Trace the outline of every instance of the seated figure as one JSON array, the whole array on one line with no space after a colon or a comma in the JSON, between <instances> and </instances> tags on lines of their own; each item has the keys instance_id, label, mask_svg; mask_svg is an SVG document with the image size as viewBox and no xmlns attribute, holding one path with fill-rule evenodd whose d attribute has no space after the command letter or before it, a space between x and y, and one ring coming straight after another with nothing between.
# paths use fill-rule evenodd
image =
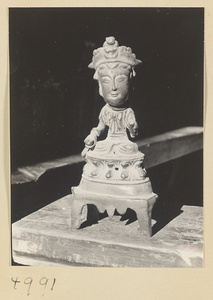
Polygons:
<instances>
[{"instance_id":1,"label":"seated figure","mask_svg":"<svg viewBox=\"0 0 213 300\"><path fill-rule=\"evenodd\" d=\"M132 80L135 75L135 66L141 63L132 52L131 48L123 46L119 46L114 37L108 37L102 47L94 50L92 62L89 67L95 69L94 79L98 81L100 94L103 98L106 104L101 110L97 127L93 128L85 140L85 147L82 153L86 161L80 183L78 187L72 187L72 228L79 228L82 221L82 212L85 205L95 205L100 213L106 210L110 218L112 217L116 208L120 214L124 214L127 208L133 209L137 214L139 225L139 229L146 235L151 235L151 211L158 195L153 193L151 183L143 166L144 154L139 151L137 144L129 140L128 136L128 132L133 139L138 133L138 127L133 110L129 106L131 94L133 89ZM109 129L106 140L97 140L106 127ZM97 218L99 214L94 214Z\"/></svg>"},{"instance_id":2,"label":"seated figure","mask_svg":"<svg viewBox=\"0 0 213 300\"><path fill-rule=\"evenodd\" d=\"M127 131L128 128L131 137L135 137L137 134L138 127L133 110L129 106L129 100L132 90L132 78L135 74L134 67L142 61L136 59L130 48L124 46L120 47L114 37L108 37L106 40L102 48L95 50L92 63L88 66L91 68L95 68L96 72L95 71L94 79L98 80L100 94L103 98L106 104L102 109L99 116L99 123L97 127L92 129L90 135L85 140L85 149L82 153L83 157L85 155L88 149L92 149L94 156L108 157L112 154L119 156L123 156L127 154L132 155L138 151L137 145L128 140ZM97 138L108 125L108 135L106 140L97 142Z\"/></svg>"},{"instance_id":3,"label":"seated figure","mask_svg":"<svg viewBox=\"0 0 213 300\"><path fill-rule=\"evenodd\" d=\"M102 48L95 50L92 62L89 67L95 69L94 79L98 80L100 94L103 98L106 104L102 109L99 116L99 122L97 127L92 129L90 133L85 140L85 148L81 154L86 157L87 164L84 169L84 176L88 176L97 177L102 169L103 178L120 180L135 179L140 179L145 176L145 171L141 166L144 155L138 151L137 144L130 141L127 134L127 129L132 139L138 134L138 127L133 110L129 106L130 99L132 91L132 79L136 74L134 69L141 61L137 59L130 48L123 46L119 47L117 42L113 36L106 39ZM108 128L108 134L106 139L102 141L96 141L107 126ZM138 170L136 173L130 172L130 165ZM105 168L99 167L105 163ZM116 171L121 170L121 172L113 172ZM132 160L136 160L134 164ZM119 159L121 162L119 165Z\"/></svg>"}]
</instances>

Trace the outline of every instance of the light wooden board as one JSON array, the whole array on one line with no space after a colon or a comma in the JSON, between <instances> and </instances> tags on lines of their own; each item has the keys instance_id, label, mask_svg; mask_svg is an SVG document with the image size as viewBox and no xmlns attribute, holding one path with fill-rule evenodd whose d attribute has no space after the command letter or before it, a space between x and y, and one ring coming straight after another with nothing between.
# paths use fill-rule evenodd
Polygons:
<instances>
[{"instance_id":1,"label":"light wooden board","mask_svg":"<svg viewBox=\"0 0 213 300\"><path fill-rule=\"evenodd\" d=\"M126 224L128 220L121 221L120 216L115 215L111 222L107 216L98 223L78 230L71 230L70 226L71 222L70 194L31 214L12 225L12 238L13 258L15 262L23 264L43 266L48 265L55 265L59 266L68 265L73 266L78 265L82 266L141 267L202 267L203 258L203 215L201 207L183 206L179 215L150 238L144 238L137 229L138 221Z\"/></svg>"},{"instance_id":2,"label":"light wooden board","mask_svg":"<svg viewBox=\"0 0 213 300\"><path fill-rule=\"evenodd\" d=\"M161 164L178 158L183 156L194 152L203 148L203 129L200 127L186 127L182 128L156 136L148 138L138 142L138 146L141 152L145 153L145 158L144 165L147 169Z\"/></svg>"}]
</instances>

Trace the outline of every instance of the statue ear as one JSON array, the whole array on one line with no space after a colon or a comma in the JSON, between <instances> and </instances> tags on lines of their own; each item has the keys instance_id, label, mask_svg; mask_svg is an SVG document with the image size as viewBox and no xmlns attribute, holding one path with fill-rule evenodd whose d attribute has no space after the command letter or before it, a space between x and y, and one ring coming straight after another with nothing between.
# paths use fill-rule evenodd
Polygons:
<instances>
[{"instance_id":1,"label":"statue ear","mask_svg":"<svg viewBox=\"0 0 213 300\"><path fill-rule=\"evenodd\" d=\"M98 73L96 69L94 76L93 75L93 79L98 80Z\"/></svg>"},{"instance_id":2,"label":"statue ear","mask_svg":"<svg viewBox=\"0 0 213 300\"><path fill-rule=\"evenodd\" d=\"M99 92L100 96L104 97L103 96L102 87L100 83L101 82L98 82L99 86Z\"/></svg>"},{"instance_id":3,"label":"statue ear","mask_svg":"<svg viewBox=\"0 0 213 300\"><path fill-rule=\"evenodd\" d=\"M136 73L133 67L132 73L134 78L136 75Z\"/></svg>"}]
</instances>

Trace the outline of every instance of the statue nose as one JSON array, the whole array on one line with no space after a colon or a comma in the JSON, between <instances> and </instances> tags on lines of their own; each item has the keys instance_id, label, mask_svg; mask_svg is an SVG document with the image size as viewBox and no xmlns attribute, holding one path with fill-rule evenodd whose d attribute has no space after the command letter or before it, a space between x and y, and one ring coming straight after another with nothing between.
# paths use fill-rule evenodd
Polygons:
<instances>
[{"instance_id":1,"label":"statue nose","mask_svg":"<svg viewBox=\"0 0 213 300\"><path fill-rule=\"evenodd\" d=\"M115 82L115 80L113 80L112 83L112 88L111 86L112 91L116 91L117 89Z\"/></svg>"}]
</instances>

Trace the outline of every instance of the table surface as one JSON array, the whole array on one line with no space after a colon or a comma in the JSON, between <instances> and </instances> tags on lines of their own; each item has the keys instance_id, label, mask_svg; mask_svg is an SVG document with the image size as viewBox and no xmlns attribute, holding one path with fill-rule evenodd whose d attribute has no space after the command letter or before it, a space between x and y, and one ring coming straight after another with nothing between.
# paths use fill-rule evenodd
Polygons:
<instances>
[{"instance_id":1,"label":"table surface","mask_svg":"<svg viewBox=\"0 0 213 300\"><path fill-rule=\"evenodd\" d=\"M137 229L138 225L138 220L130 223L118 215L114 215L111 221L106 217L102 219L97 223L77 230L71 229L71 195L68 195L52 203L18 221L12 225L12 237L13 259L16 263L27 265L47 266L66 266L127 267L202 267L203 263L203 211L202 207L189 206L183 206L177 216L161 229L153 219L152 221L154 235L150 238L143 237Z\"/></svg>"}]
</instances>

